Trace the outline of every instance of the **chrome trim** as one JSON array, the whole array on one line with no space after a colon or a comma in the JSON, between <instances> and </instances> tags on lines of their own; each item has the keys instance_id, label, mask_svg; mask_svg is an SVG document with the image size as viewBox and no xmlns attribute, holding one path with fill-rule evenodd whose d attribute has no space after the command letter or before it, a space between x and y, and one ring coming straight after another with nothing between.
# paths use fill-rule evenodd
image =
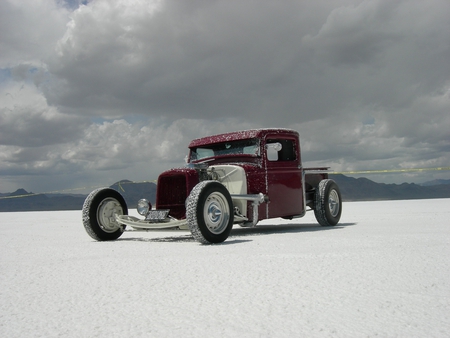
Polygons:
<instances>
[{"instance_id":1,"label":"chrome trim","mask_svg":"<svg viewBox=\"0 0 450 338\"><path fill-rule=\"evenodd\" d=\"M116 221L120 224L126 225L138 229L145 229L149 230L154 229L159 229L174 228L178 227L181 229L187 229L187 223L186 219L180 220L168 218L163 222L157 222L157 223L140 219L136 217L128 215L115 215Z\"/></svg>"}]
</instances>

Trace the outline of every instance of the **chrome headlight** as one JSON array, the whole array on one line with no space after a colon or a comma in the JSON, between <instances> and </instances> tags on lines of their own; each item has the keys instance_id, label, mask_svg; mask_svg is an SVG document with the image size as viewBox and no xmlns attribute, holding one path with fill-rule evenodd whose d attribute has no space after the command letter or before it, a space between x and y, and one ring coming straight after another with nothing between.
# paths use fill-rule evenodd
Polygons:
<instances>
[{"instance_id":1,"label":"chrome headlight","mask_svg":"<svg viewBox=\"0 0 450 338\"><path fill-rule=\"evenodd\" d=\"M148 200L144 199L140 199L138 202L137 207L137 211L140 215L145 216L148 214L152 207L151 203Z\"/></svg>"}]
</instances>

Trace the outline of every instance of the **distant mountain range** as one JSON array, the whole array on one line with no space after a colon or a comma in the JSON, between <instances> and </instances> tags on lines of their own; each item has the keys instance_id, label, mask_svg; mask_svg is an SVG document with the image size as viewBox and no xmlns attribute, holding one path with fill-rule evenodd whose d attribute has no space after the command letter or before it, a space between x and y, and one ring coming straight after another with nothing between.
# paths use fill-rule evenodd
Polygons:
<instances>
[{"instance_id":1,"label":"distant mountain range","mask_svg":"<svg viewBox=\"0 0 450 338\"><path fill-rule=\"evenodd\" d=\"M33 194L23 189L19 189L12 193L0 194L0 212L17 211L44 211L67 210L81 210L85 199L87 195L75 194ZM138 200L142 198L146 198L154 204L156 197L156 184L149 182L137 183L127 180L123 180L113 184L110 187L120 192L125 199L129 208L134 208L137 204Z\"/></svg>"},{"instance_id":2,"label":"distant mountain range","mask_svg":"<svg viewBox=\"0 0 450 338\"><path fill-rule=\"evenodd\" d=\"M0 212L23 211L43 211L66 210L72 210L81 209L86 196L82 195L64 194L53 194L49 195L43 194L33 194L23 189L19 189L12 193L4 194L0 194Z\"/></svg>"},{"instance_id":3,"label":"distant mountain range","mask_svg":"<svg viewBox=\"0 0 450 338\"><path fill-rule=\"evenodd\" d=\"M354 178L336 174L329 177L335 180L339 187L344 201L384 200L411 199L450 198L450 180L437 180L424 183L420 185L411 183L393 184L376 183L366 178ZM23 189L19 189L12 193L0 193L0 212L29 211L77 210L81 210L85 199L87 195L73 194L33 194ZM128 180L122 180L111 185L112 188L120 192L124 197L130 209L135 208L138 200L142 198L146 198L154 205L156 198L156 184L151 182L135 183Z\"/></svg>"},{"instance_id":4,"label":"distant mountain range","mask_svg":"<svg viewBox=\"0 0 450 338\"><path fill-rule=\"evenodd\" d=\"M445 180L443 179L438 179L434 180L422 183L421 186L431 186L445 184L450 184L450 179Z\"/></svg>"},{"instance_id":5,"label":"distant mountain range","mask_svg":"<svg viewBox=\"0 0 450 338\"><path fill-rule=\"evenodd\" d=\"M380 200L394 200L417 199L444 198L450 198L450 180L439 180L444 183L437 183L438 181L427 182L422 185L418 185L413 183L391 184L377 183L366 178L353 178L338 174L329 176L334 179L340 188L341 194L344 201Z\"/></svg>"}]
</instances>

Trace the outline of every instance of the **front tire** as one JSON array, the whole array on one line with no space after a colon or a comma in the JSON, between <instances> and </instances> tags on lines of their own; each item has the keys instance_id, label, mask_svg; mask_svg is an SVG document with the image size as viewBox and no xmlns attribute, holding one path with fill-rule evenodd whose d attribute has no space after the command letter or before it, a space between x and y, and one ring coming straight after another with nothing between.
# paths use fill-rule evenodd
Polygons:
<instances>
[{"instance_id":1,"label":"front tire","mask_svg":"<svg viewBox=\"0 0 450 338\"><path fill-rule=\"evenodd\" d=\"M194 238L203 244L218 243L224 242L228 237L233 226L234 219L232 199L227 189L221 183L214 181L202 181L194 187L188 198L186 208L186 216L189 228Z\"/></svg>"},{"instance_id":2,"label":"front tire","mask_svg":"<svg viewBox=\"0 0 450 338\"><path fill-rule=\"evenodd\" d=\"M329 179L321 180L316 190L315 197L315 208L314 210L315 216L319 224L323 226L332 226L336 225L339 221L341 216L342 208L342 200L341 195L339 189L337 185L333 180Z\"/></svg>"},{"instance_id":3,"label":"front tire","mask_svg":"<svg viewBox=\"0 0 450 338\"><path fill-rule=\"evenodd\" d=\"M90 193L84 203L82 213L83 224L86 231L93 239L100 241L107 241L114 240L120 237L124 231L126 226L118 223L115 218L115 215L128 215L128 211L126 203L121 194L115 190L108 188L100 188Z\"/></svg>"}]
</instances>

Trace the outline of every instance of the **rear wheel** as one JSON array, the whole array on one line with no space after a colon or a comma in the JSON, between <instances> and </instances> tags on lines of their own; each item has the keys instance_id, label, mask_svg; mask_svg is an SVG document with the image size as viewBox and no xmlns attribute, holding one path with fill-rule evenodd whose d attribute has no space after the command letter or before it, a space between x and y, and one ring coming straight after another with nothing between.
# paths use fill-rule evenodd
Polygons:
<instances>
[{"instance_id":1,"label":"rear wheel","mask_svg":"<svg viewBox=\"0 0 450 338\"><path fill-rule=\"evenodd\" d=\"M227 239L233 226L234 217L232 200L228 191L221 183L214 181L203 181L195 186L188 198L186 208L186 216L189 228L195 239L204 244L215 243L221 243Z\"/></svg>"},{"instance_id":2,"label":"rear wheel","mask_svg":"<svg viewBox=\"0 0 450 338\"><path fill-rule=\"evenodd\" d=\"M314 210L315 216L319 224L323 226L332 226L336 225L339 221L341 216L342 208L342 202L341 195L339 189L337 185L333 180L329 179L321 180L316 190L315 197L315 208Z\"/></svg>"},{"instance_id":3,"label":"rear wheel","mask_svg":"<svg viewBox=\"0 0 450 338\"><path fill-rule=\"evenodd\" d=\"M90 193L84 203L82 213L83 224L86 231L93 239L100 241L114 240L120 237L124 231L126 226L118 223L114 215L127 215L128 211L126 203L121 194L115 190L108 188L100 188Z\"/></svg>"}]
</instances>

